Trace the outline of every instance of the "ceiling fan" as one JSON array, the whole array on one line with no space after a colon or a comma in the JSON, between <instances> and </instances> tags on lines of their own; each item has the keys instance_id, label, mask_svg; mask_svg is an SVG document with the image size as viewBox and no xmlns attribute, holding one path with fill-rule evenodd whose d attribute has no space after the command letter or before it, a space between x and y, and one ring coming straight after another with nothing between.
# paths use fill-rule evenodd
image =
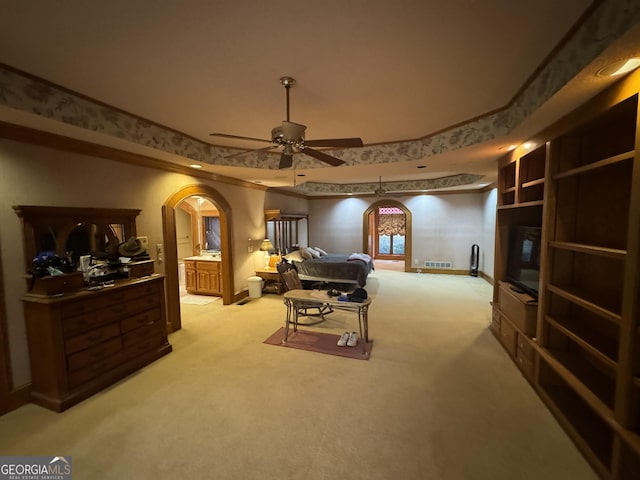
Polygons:
<instances>
[{"instance_id":1,"label":"ceiling fan","mask_svg":"<svg viewBox=\"0 0 640 480\"><path fill-rule=\"evenodd\" d=\"M397 197L398 195L388 193L385 189L382 188L381 177L380 175L379 180L379 184L378 188L374 190L374 195L377 197Z\"/></svg>"},{"instance_id":2,"label":"ceiling fan","mask_svg":"<svg viewBox=\"0 0 640 480\"><path fill-rule=\"evenodd\" d=\"M309 147L334 147L341 148L362 147L364 142L359 138L346 138L306 140L305 135L306 126L299 124L290 121L289 89L296 83L295 79L285 76L280 79L281 84L285 87L286 95L286 119L281 126L274 127L271 132L271 140L220 133L211 133L210 136L270 143L272 145L260 149L247 151L227 156L226 158L251 152L268 150L274 148L283 147L279 169L292 167L294 153L301 152L333 166L338 166L346 162L338 158Z\"/></svg>"}]
</instances>

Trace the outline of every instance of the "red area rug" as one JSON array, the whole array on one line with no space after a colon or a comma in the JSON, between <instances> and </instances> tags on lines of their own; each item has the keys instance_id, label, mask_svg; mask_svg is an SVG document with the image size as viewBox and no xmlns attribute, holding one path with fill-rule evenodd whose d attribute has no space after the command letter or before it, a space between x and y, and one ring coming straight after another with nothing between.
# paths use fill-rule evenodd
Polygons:
<instances>
[{"instance_id":1,"label":"red area rug","mask_svg":"<svg viewBox=\"0 0 640 480\"><path fill-rule=\"evenodd\" d=\"M301 329L295 332L290 328L287 343L283 343L285 329L282 327L266 340L263 342L266 344L298 349L350 358L365 360L369 360L373 344L372 340L365 344L365 351L363 354L362 343L362 339L358 339L358 344L354 347L341 347L337 346L337 342L340 337L340 335L319 332Z\"/></svg>"}]
</instances>

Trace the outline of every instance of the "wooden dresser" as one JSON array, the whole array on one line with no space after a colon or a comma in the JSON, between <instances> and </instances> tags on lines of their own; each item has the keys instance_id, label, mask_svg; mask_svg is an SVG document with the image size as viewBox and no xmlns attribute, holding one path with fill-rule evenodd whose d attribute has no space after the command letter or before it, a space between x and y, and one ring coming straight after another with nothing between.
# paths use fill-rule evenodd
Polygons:
<instances>
[{"instance_id":1,"label":"wooden dresser","mask_svg":"<svg viewBox=\"0 0 640 480\"><path fill-rule=\"evenodd\" d=\"M32 402L56 411L63 411L173 350L167 338L164 275L155 275L134 279L116 281L116 285L93 291L84 289L58 296L28 294L23 297L32 375Z\"/></svg>"}]
</instances>

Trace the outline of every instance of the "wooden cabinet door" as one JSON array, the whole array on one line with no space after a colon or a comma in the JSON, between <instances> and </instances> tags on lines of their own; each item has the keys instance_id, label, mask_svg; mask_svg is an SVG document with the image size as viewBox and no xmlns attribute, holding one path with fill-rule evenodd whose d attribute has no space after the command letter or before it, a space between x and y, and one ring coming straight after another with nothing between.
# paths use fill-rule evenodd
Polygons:
<instances>
[{"instance_id":1,"label":"wooden cabinet door","mask_svg":"<svg viewBox=\"0 0 640 480\"><path fill-rule=\"evenodd\" d=\"M193 261L185 261L185 287L188 292L195 292L197 289L196 266L196 263Z\"/></svg>"},{"instance_id":2,"label":"wooden cabinet door","mask_svg":"<svg viewBox=\"0 0 640 480\"><path fill-rule=\"evenodd\" d=\"M197 270L197 291L200 293L208 293L210 290L209 272L205 271Z\"/></svg>"},{"instance_id":3,"label":"wooden cabinet door","mask_svg":"<svg viewBox=\"0 0 640 480\"><path fill-rule=\"evenodd\" d=\"M195 291L197 288L197 284L196 273L195 269L185 269L185 275L186 289L189 291Z\"/></svg>"},{"instance_id":4,"label":"wooden cabinet door","mask_svg":"<svg viewBox=\"0 0 640 480\"><path fill-rule=\"evenodd\" d=\"M220 293L220 267L218 262L196 262L197 288L198 293L218 295Z\"/></svg>"},{"instance_id":5,"label":"wooden cabinet door","mask_svg":"<svg viewBox=\"0 0 640 480\"><path fill-rule=\"evenodd\" d=\"M217 294L221 293L220 290L220 279L219 272L215 272L211 271L213 272L208 272L209 274L209 284L210 292L213 293Z\"/></svg>"}]
</instances>

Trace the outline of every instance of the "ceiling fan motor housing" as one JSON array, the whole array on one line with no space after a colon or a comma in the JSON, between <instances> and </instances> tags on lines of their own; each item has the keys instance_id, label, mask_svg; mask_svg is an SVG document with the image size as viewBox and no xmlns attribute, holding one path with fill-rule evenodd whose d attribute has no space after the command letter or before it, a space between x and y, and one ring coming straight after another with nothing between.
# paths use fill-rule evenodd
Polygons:
<instances>
[{"instance_id":1,"label":"ceiling fan motor housing","mask_svg":"<svg viewBox=\"0 0 640 480\"><path fill-rule=\"evenodd\" d=\"M277 144L281 145L286 144L294 145L298 146L304 144L304 135L307 126L287 121L283 121L282 126L274 127L271 132L272 141Z\"/></svg>"}]
</instances>

